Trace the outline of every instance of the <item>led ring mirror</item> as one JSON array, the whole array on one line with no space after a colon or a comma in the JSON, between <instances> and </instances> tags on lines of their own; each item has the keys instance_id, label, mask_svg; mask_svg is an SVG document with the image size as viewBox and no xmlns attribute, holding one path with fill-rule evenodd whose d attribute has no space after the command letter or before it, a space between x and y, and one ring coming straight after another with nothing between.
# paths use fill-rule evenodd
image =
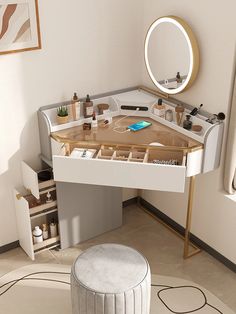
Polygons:
<instances>
[{"instance_id":1,"label":"led ring mirror","mask_svg":"<svg viewBox=\"0 0 236 314\"><path fill-rule=\"evenodd\" d=\"M147 33L145 44L145 61L148 72L154 84L163 92L169 94L177 94L189 88L193 83L197 75L199 66L199 52L196 39L192 31L186 22L181 19L181 18L173 16L166 16L158 19L151 25Z\"/></svg>"}]
</instances>

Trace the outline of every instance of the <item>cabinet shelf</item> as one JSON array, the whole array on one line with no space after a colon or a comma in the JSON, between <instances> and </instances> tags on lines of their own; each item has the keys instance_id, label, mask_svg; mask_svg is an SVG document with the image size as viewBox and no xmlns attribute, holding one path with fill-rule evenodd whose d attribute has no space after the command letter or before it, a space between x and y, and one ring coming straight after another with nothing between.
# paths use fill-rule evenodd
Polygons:
<instances>
[{"instance_id":1,"label":"cabinet shelf","mask_svg":"<svg viewBox=\"0 0 236 314\"><path fill-rule=\"evenodd\" d=\"M53 237L43 241L44 242L37 243L33 245L34 251L34 253L36 253L44 249L49 249L53 247L58 246L60 243L60 237L58 236L54 237Z\"/></svg>"},{"instance_id":2,"label":"cabinet shelf","mask_svg":"<svg viewBox=\"0 0 236 314\"><path fill-rule=\"evenodd\" d=\"M41 216L49 214L57 211L57 201L54 201L52 202L48 204L46 204L43 206L38 206L41 208L36 208L30 209L30 217L31 219L40 217ZM48 207L44 207L46 206L45 205L49 205L50 204L50 206Z\"/></svg>"},{"instance_id":3,"label":"cabinet shelf","mask_svg":"<svg viewBox=\"0 0 236 314\"><path fill-rule=\"evenodd\" d=\"M40 252L60 246L60 236L50 238L40 243L35 244L33 243L32 230L34 230L35 226L41 226L45 224L49 225L52 220L58 222L57 194L56 191L55 181L52 179L45 181L38 180L38 175L39 171L36 171L26 163L22 161L22 172L24 180L23 179L24 190L22 187L21 192L14 190L14 196L15 202L17 223L19 235L19 241L21 246L31 259L35 260L35 254ZM52 202L47 202L48 198L47 195L50 191ZM45 169L51 172L51 169Z\"/></svg>"}]
</instances>

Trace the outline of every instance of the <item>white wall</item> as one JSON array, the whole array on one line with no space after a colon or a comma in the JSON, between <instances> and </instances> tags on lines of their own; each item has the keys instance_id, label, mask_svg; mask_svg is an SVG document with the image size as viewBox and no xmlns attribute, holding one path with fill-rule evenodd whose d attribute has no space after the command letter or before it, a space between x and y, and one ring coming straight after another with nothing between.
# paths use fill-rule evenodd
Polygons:
<instances>
[{"instance_id":1,"label":"white wall","mask_svg":"<svg viewBox=\"0 0 236 314\"><path fill-rule=\"evenodd\" d=\"M25 159L39 167L39 161L36 157L40 152L36 111L41 106L70 99L74 91L78 92L80 96L85 96L86 93L95 94L141 84L141 67L142 43L139 37L143 27L140 22L141 12L141 0L98 0L72 0L68 1L40 0L39 5L41 30L42 36L42 50L0 56L0 106L2 114L0 140L0 246L17 240L17 236L12 191L13 187L21 185L20 160Z\"/></svg>"},{"instance_id":2,"label":"white wall","mask_svg":"<svg viewBox=\"0 0 236 314\"><path fill-rule=\"evenodd\" d=\"M213 113L217 113L221 111L228 113L233 71L236 33L235 34L236 22L235 16L236 4L235 0L219 1L210 0L208 1L201 0L197 1L181 0L145 0L144 23L144 33L152 22L157 18L164 15L176 15L181 17L189 23L193 30L198 40L200 51L200 71L195 84L187 91L175 97L192 105L198 105L202 102L206 110ZM224 158L222 158L220 169L211 173L197 177L193 216L192 232L201 239L214 248L233 262L236 263L236 246L235 242L236 234L236 203L225 196L225 193L222 188L222 177ZM146 191L142 193L144 198L180 224L185 226L185 217L187 201L186 194L165 193ZM143 66L143 83L152 87L152 84L146 73L144 65Z\"/></svg>"},{"instance_id":3,"label":"white wall","mask_svg":"<svg viewBox=\"0 0 236 314\"><path fill-rule=\"evenodd\" d=\"M190 24L198 39L201 56L201 68L196 82L190 90L176 97L193 105L204 103L205 109L211 112L228 111L234 56L236 19L235 14L236 5L235 0L224 2L210 0L206 1L172 0L99 0L71 0L69 4L61 1L59 5L57 0L41 0L39 3L43 50L0 56L0 107L2 111L0 144L0 246L17 240L12 191L13 187L21 185L20 160L24 159L33 162L37 166L39 162L35 157L40 152L36 111L40 106L69 99L73 91L77 91L81 97L88 93L95 94L139 84L141 80L141 70L143 70L143 83L153 86L147 75L142 59L144 35L151 22L163 15L172 14L182 17ZM236 233L236 203L225 197L222 189L222 165L219 170L197 178L197 184L192 229L195 234L231 260L236 263L235 237ZM186 202L186 195L145 191L142 196L178 222L184 225ZM125 199L129 192L124 192ZM141 22L144 17L144 28ZM145 4L145 11L141 8ZM139 35L143 32L143 38Z\"/></svg>"}]
</instances>

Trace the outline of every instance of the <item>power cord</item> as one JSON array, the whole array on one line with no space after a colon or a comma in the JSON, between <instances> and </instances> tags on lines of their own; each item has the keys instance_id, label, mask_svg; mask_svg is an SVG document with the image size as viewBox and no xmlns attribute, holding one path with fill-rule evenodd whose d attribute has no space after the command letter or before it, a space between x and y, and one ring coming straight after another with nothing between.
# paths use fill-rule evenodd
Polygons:
<instances>
[{"instance_id":1,"label":"power cord","mask_svg":"<svg viewBox=\"0 0 236 314\"><path fill-rule=\"evenodd\" d=\"M126 116L125 116L116 121L114 125L113 131L118 133L121 134L128 132L130 132L130 129L126 129L128 128L123 126L118 125L118 123L121 124L119 123L132 115L128 115ZM139 111L140 108L138 106L135 111ZM119 129L123 129L122 128L124 129L120 131Z\"/></svg>"}]
</instances>

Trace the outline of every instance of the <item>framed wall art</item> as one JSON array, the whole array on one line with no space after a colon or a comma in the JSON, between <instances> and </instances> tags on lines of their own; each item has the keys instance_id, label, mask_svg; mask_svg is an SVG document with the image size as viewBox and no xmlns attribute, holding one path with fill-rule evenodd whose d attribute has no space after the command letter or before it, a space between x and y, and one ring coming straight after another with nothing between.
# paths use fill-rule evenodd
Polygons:
<instances>
[{"instance_id":1,"label":"framed wall art","mask_svg":"<svg viewBox=\"0 0 236 314\"><path fill-rule=\"evenodd\" d=\"M40 28L39 23L38 0L0 0L0 54L4 54L29 50L40 49L41 47Z\"/></svg>"}]
</instances>

